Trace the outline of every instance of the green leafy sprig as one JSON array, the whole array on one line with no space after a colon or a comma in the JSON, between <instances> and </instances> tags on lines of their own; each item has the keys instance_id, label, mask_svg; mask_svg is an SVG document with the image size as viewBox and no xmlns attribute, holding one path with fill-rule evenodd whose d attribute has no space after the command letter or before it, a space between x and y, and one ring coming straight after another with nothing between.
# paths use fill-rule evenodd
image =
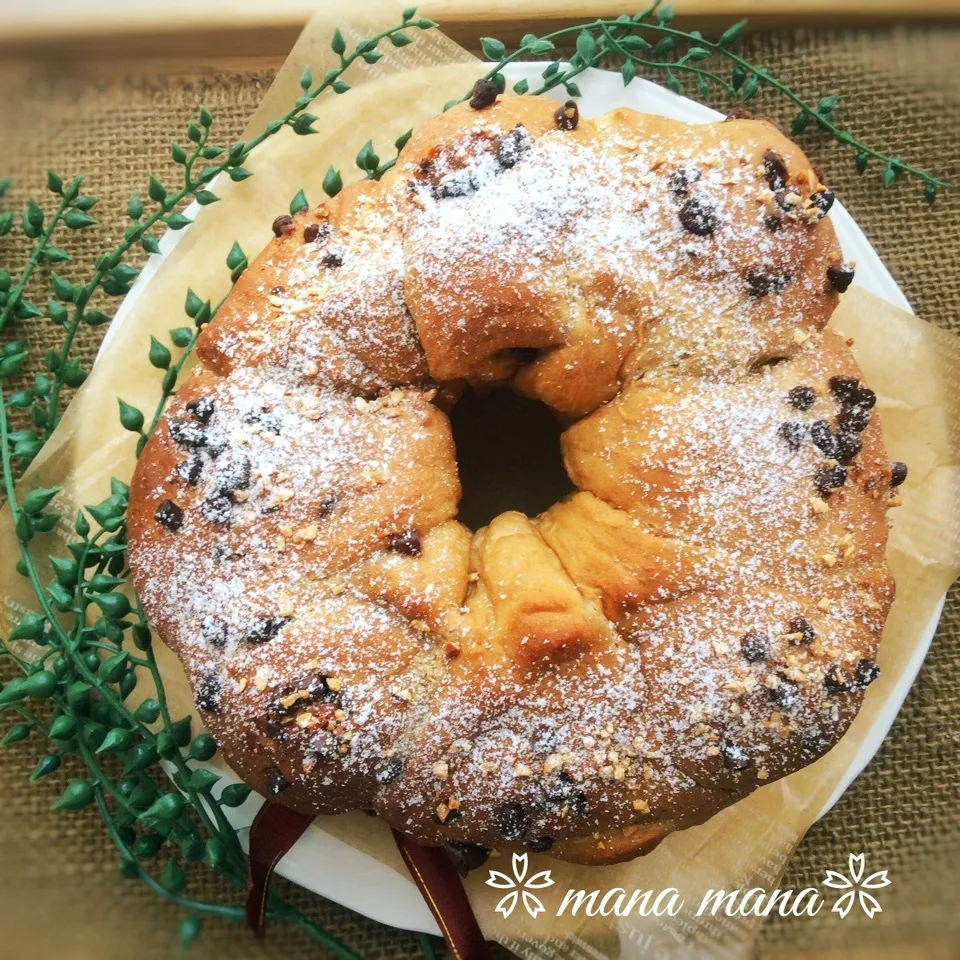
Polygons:
<instances>
[{"instance_id":1,"label":"green leafy sprig","mask_svg":"<svg viewBox=\"0 0 960 960\"><path fill-rule=\"evenodd\" d=\"M22 615L0 652L19 666L19 675L0 688L0 713L14 717L0 746L42 736L47 742L30 779L46 779L67 761L77 774L52 805L67 812L95 805L118 852L120 870L185 910L179 936L185 945L197 937L207 914L243 920L241 905L205 902L189 895L191 862L203 862L240 890L245 883L246 859L225 811L244 803L251 790L240 783L221 788L218 775L203 764L214 756L217 746L208 734L193 735L189 718L172 716L141 604L127 595L127 484L114 478L108 497L77 512L65 555L34 557L35 539L61 525L57 489L34 489L18 499L16 479L54 429L62 413L64 389L80 386L87 372L72 352L80 327L107 324L113 318L95 304L127 294L140 271L124 262L133 252L157 253L159 232L188 226L187 205L216 203L215 182L221 175L240 182L253 174L243 164L257 146L287 126L297 135L311 135L316 118L306 108L326 90L341 95L351 88L344 75L357 60L375 64L385 42L401 48L435 24L404 10L401 23L349 47L337 29L329 45L340 63L316 83L309 68L300 77L301 94L291 109L251 140L221 146L212 141L213 116L202 106L183 143L172 142L169 156L179 170L176 187L149 176L143 197L133 193L126 207L127 225L122 243L96 258L88 281L74 285L55 271L70 255L53 242L58 231L90 228L96 199L82 193L79 176L68 183L50 171L46 184L54 203L50 213L29 199L18 223L33 245L17 279L0 268L0 330L14 320L30 323L45 317L63 331L61 343L46 353L45 370L30 386L8 391L9 382L20 375L28 352L26 340L10 340L0 350L0 455L4 489L19 543L18 573L29 580L38 608ZM566 27L540 37L528 33L511 53L499 40L483 38L482 49L491 63L486 75L502 93L506 89L505 67L519 59L547 56L561 43L576 45L571 58L546 61L535 90L523 79L513 85L514 92L539 94L562 87L568 96L580 96L576 78L590 67L617 58L625 85L641 74L657 76L678 93L690 79L704 100L720 94L745 103L767 86L795 106L794 135L814 126L856 151L855 163L862 174L871 159L881 163L883 184L890 187L902 174L921 179L930 203L947 183L860 142L834 122L835 95L807 102L761 68L751 65L731 49L745 27L742 20L713 41L673 27L670 11L658 3L639 14ZM160 419L199 335L220 307L189 289L183 307L188 322L169 331L166 342L151 336L148 357L161 376L161 393L155 408L147 414L119 398L120 424L136 435L138 455ZM267 908L270 919L291 923L343 960L357 960L353 952L274 893ZM392 168L411 131L395 139L393 156L382 160L370 140L360 148L354 163L363 176L375 180ZM50 295L43 309L24 297L38 271L45 273ZM233 283L249 263L236 242L225 259ZM343 188L343 173L331 166L323 179L323 192L331 198ZM132 692L146 682L149 694L135 709L127 704ZM13 213L0 214L0 237L16 229ZM289 203L293 214L310 205L302 189ZM14 431L10 418L28 412L30 427ZM178 790L173 791L157 769L162 760ZM24 642L40 653L29 658L16 652ZM420 938L425 957L434 956L431 940ZM725 61L729 77L709 67ZM0 180L0 198L9 184Z\"/></svg>"}]
</instances>

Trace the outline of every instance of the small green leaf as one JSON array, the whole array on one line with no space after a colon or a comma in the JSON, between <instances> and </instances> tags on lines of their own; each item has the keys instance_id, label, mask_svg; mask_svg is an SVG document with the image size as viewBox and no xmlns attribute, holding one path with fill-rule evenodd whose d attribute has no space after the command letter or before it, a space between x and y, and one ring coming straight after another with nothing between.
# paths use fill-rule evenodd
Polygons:
<instances>
[{"instance_id":1,"label":"small green leaf","mask_svg":"<svg viewBox=\"0 0 960 960\"><path fill-rule=\"evenodd\" d=\"M149 354L148 354L151 365L159 369L167 369L171 363L172 357L170 350L152 335L150 341Z\"/></svg>"},{"instance_id":2,"label":"small green leaf","mask_svg":"<svg viewBox=\"0 0 960 960\"><path fill-rule=\"evenodd\" d=\"M177 212L167 217L165 221L171 230L178 231L191 224L194 221L182 214Z\"/></svg>"},{"instance_id":3,"label":"small green leaf","mask_svg":"<svg viewBox=\"0 0 960 960\"><path fill-rule=\"evenodd\" d=\"M60 263L68 261L71 259L70 255L65 251L58 247L54 246L47 246L43 252L44 259L49 263Z\"/></svg>"},{"instance_id":4,"label":"small green leaf","mask_svg":"<svg viewBox=\"0 0 960 960\"><path fill-rule=\"evenodd\" d=\"M753 72L746 81L740 93L742 102L746 102L753 98L757 91L759 86L759 78L757 74Z\"/></svg>"},{"instance_id":5,"label":"small green leaf","mask_svg":"<svg viewBox=\"0 0 960 960\"><path fill-rule=\"evenodd\" d=\"M129 653L124 651L109 657L101 661L98 671L100 677L108 683L115 683L119 681L126 672L129 661ZM121 596L118 594L102 594L103 599L114 596Z\"/></svg>"},{"instance_id":6,"label":"small green leaf","mask_svg":"<svg viewBox=\"0 0 960 960\"><path fill-rule=\"evenodd\" d=\"M547 53L554 49L554 43L547 39L538 39L533 42L531 42L527 48L528 52L532 55L542 55Z\"/></svg>"},{"instance_id":7,"label":"small green leaf","mask_svg":"<svg viewBox=\"0 0 960 960\"><path fill-rule=\"evenodd\" d=\"M174 894L181 892L186 885L186 876L176 860L169 860L160 873L159 881L162 887L169 893Z\"/></svg>"},{"instance_id":8,"label":"small green leaf","mask_svg":"<svg viewBox=\"0 0 960 960\"><path fill-rule=\"evenodd\" d=\"M123 594L114 592L97 595L93 599L107 617L113 620L120 620L130 612L130 603L127 597Z\"/></svg>"},{"instance_id":9,"label":"small green leaf","mask_svg":"<svg viewBox=\"0 0 960 960\"><path fill-rule=\"evenodd\" d=\"M834 94L826 97L819 100L816 109L817 114L829 115L836 107L839 101L839 96Z\"/></svg>"},{"instance_id":10,"label":"small green leaf","mask_svg":"<svg viewBox=\"0 0 960 960\"><path fill-rule=\"evenodd\" d=\"M47 174L47 188L52 192L61 196L63 192L63 184L62 180L52 169L48 169Z\"/></svg>"},{"instance_id":11,"label":"small green leaf","mask_svg":"<svg viewBox=\"0 0 960 960\"><path fill-rule=\"evenodd\" d=\"M189 122L187 128L187 132L188 138L191 142L199 144L203 138L203 132L199 126L193 122Z\"/></svg>"},{"instance_id":12,"label":"small green leaf","mask_svg":"<svg viewBox=\"0 0 960 960\"><path fill-rule=\"evenodd\" d=\"M710 56L710 51L702 47L694 46L688 49L683 59L686 61L692 61L694 62L704 60Z\"/></svg>"},{"instance_id":13,"label":"small green leaf","mask_svg":"<svg viewBox=\"0 0 960 960\"><path fill-rule=\"evenodd\" d=\"M77 388L83 384L87 377L87 371L81 368L80 358L73 358L64 365L61 372L61 376L65 384L72 388Z\"/></svg>"},{"instance_id":14,"label":"small green leaf","mask_svg":"<svg viewBox=\"0 0 960 960\"><path fill-rule=\"evenodd\" d=\"M51 809L56 810L65 810L74 811L82 809L92 803L94 798L94 792L92 787L88 782L81 780L75 780L68 786L57 800L52 804Z\"/></svg>"},{"instance_id":15,"label":"small green leaf","mask_svg":"<svg viewBox=\"0 0 960 960\"><path fill-rule=\"evenodd\" d=\"M242 167L236 167L230 169L228 172L230 179L235 182L240 182L248 178L253 175L252 172Z\"/></svg>"},{"instance_id":16,"label":"small green leaf","mask_svg":"<svg viewBox=\"0 0 960 960\"><path fill-rule=\"evenodd\" d=\"M141 703L134 713L135 718L142 723L151 724L159 718L161 712L158 702L152 698L148 698Z\"/></svg>"},{"instance_id":17,"label":"small green leaf","mask_svg":"<svg viewBox=\"0 0 960 960\"><path fill-rule=\"evenodd\" d=\"M178 937L181 948L185 949L198 938L203 928L203 920L198 914L190 914L181 921L178 931Z\"/></svg>"},{"instance_id":18,"label":"small green leaf","mask_svg":"<svg viewBox=\"0 0 960 960\"><path fill-rule=\"evenodd\" d=\"M158 203L162 203L165 199L167 195L167 190L153 174L151 174L148 181L148 194L151 199Z\"/></svg>"},{"instance_id":19,"label":"small green leaf","mask_svg":"<svg viewBox=\"0 0 960 960\"><path fill-rule=\"evenodd\" d=\"M401 151L412 136L412 129L409 129L394 141L394 146L397 151Z\"/></svg>"},{"instance_id":20,"label":"small green leaf","mask_svg":"<svg viewBox=\"0 0 960 960\"><path fill-rule=\"evenodd\" d=\"M132 745L132 735L129 730L117 727L109 730L103 740L97 748L95 752L99 754L104 753L118 753L126 751Z\"/></svg>"},{"instance_id":21,"label":"small green leaf","mask_svg":"<svg viewBox=\"0 0 960 960\"><path fill-rule=\"evenodd\" d=\"M661 58L671 51L675 48L675 41L673 37L668 35L661 38L653 48L652 55L656 58Z\"/></svg>"},{"instance_id":22,"label":"small green leaf","mask_svg":"<svg viewBox=\"0 0 960 960\"><path fill-rule=\"evenodd\" d=\"M172 141L170 149L173 162L181 165L186 163L186 152L180 145Z\"/></svg>"},{"instance_id":23,"label":"small green leaf","mask_svg":"<svg viewBox=\"0 0 960 960\"><path fill-rule=\"evenodd\" d=\"M75 286L55 273L52 273L50 279L54 292L58 299L66 303L72 302L75 295Z\"/></svg>"},{"instance_id":24,"label":"small green leaf","mask_svg":"<svg viewBox=\"0 0 960 960\"><path fill-rule=\"evenodd\" d=\"M391 44L396 47L402 47L411 44L413 41L409 36L403 33L395 33L390 35Z\"/></svg>"},{"instance_id":25,"label":"small green leaf","mask_svg":"<svg viewBox=\"0 0 960 960\"><path fill-rule=\"evenodd\" d=\"M141 432L144 422L144 414L139 410L118 397L118 401L120 412L120 421L124 428L132 432Z\"/></svg>"},{"instance_id":26,"label":"small green leaf","mask_svg":"<svg viewBox=\"0 0 960 960\"><path fill-rule=\"evenodd\" d=\"M63 741L69 740L75 736L77 731L77 726L73 718L65 715L61 715L53 720L49 728L49 737L54 740Z\"/></svg>"},{"instance_id":27,"label":"small green leaf","mask_svg":"<svg viewBox=\"0 0 960 960\"><path fill-rule=\"evenodd\" d=\"M25 740L29 737L32 727L27 724L16 724L7 731L0 741L0 747L2 747Z\"/></svg>"},{"instance_id":28,"label":"small green leaf","mask_svg":"<svg viewBox=\"0 0 960 960\"><path fill-rule=\"evenodd\" d=\"M666 5L659 8L657 12L658 19L660 23L665 25L670 23L673 18L673 11L672 6Z\"/></svg>"},{"instance_id":29,"label":"small green leaf","mask_svg":"<svg viewBox=\"0 0 960 960\"><path fill-rule=\"evenodd\" d=\"M404 10L402 14L402 21L405 23L412 19L416 12L416 7L409 7Z\"/></svg>"},{"instance_id":30,"label":"small green leaf","mask_svg":"<svg viewBox=\"0 0 960 960\"><path fill-rule=\"evenodd\" d=\"M224 788L220 796L220 801L222 805L229 807L237 807L244 803L251 792L251 788L247 784L238 783L236 784L231 784Z\"/></svg>"},{"instance_id":31,"label":"small green leaf","mask_svg":"<svg viewBox=\"0 0 960 960\"><path fill-rule=\"evenodd\" d=\"M176 820L183 814L185 807L185 801L179 793L167 793L159 798L145 811L138 818L145 822L170 823Z\"/></svg>"},{"instance_id":32,"label":"small green leaf","mask_svg":"<svg viewBox=\"0 0 960 960\"><path fill-rule=\"evenodd\" d=\"M198 111L198 118L200 123L204 128L209 129L213 122L213 117L210 111L206 107L201 105Z\"/></svg>"},{"instance_id":33,"label":"small green leaf","mask_svg":"<svg viewBox=\"0 0 960 960\"><path fill-rule=\"evenodd\" d=\"M79 210L71 209L64 215L64 221L67 227L71 229L82 229L96 224L97 220L85 213Z\"/></svg>"},{"instance_id":34,"label":"small green leaf","mask_svg":"<svg viewBox=\"0 0 960 960\"><path fill-rule=\"evenodd\" d=\"M571 97L578 98L582 96L582 93L577 84L571 81L564 82L564 87L567 93Z\"/></svg>"},{"instance_id":35,"label":"small green leaf","mask_svg":"<svg viewBox=\"0 0 960 960\"><path fill-rule=\"evenodd\" d=\"M62 488L58 487L53 487L49 488L38 488L25 495L21 504L21 510L28 515L35 515L47 507Z\"/></svg>"},{"instance_id":36,"label":"small green leaf","mask_svg":"<svg viewBox=\"0 0 960 960\"><path fill-rule=\"evenodd\" d=\"M28 612L22 616L14 628L10 633L8 639L11 640L35 640L41 636L44 630L45 622L45 618L38 613Z\"/></svg>"},{"instance_id":37,"label":"small green leaf","mask_svg":"<svg viewBox=\"0 0 960 960\"><path fill-rule=\"evenodd\" d=\"M514 84L513 89L516 94L521 95L525 95L529 89L529 83L526 78L522 78Z\"/></svg>"},{"instance_id":38,"label":"small green leaf","mask_svg":"<svg viewBox=\"0 0 960 960\"><path fill-rule=\"evenodd\" d=\"M621 72L623 83L625 87L635 79L636 75L636 68L633 61L627 60L623 65Z\"/></svg>"},{"instance_id":39,"label":"small green leaf","mask_svg":"<svg viewBox=\"0 0 960 960\"><path fill-rule=\"evenodd\" d=\"M214 772L203 768L199 768L192 770L189 783L192 790L199 791L207 790L220 780L220 776Z\"/></svg>"},{"instance_id":40,"label":"small green leaf","mask_svg":"<svg viewBox=\"0 0 960 960\"><path fill-rule=\"evenodd\" d=\"M189 752L190 757L195 760L204 761L210 760L216 754L216 743L213 737L209 734L203 733L194 738L190 745Z\"/></svg>"},{"instance_id":41,"label":"small green leaf","mask_svg":"<svg viewBox=\"0 0 960 960\"><path fill-rule=\"evenodd\" d=\"M931 181L926 181L924 189L924 196L927 203L931 206L935 204L937 196L937 189L936 184Z\"/></svg>"},{"instance_id":42,"label":"small green leaf","mask_svg":"<svg viewBox=\"0 0 960 960\"><path fill-rule=\"evenodd\" d=\"M312 73L309 66L305 66L301 74L300 81L300 86L305 92L309 90L313 82Z\"/></svg>"},{"instance_id":43,"label":"small green leaf","mask_svg":"<svg viewBox=\"0 0 960 960\"><path fill-rule=\"evenodd\" d=\"M203 301L200 298L193 290L188 288L185 303L184 310L187 316L194 318L197 316L203 305Z\"/></svg>"},{"instance_id":44,"label":"small green leaf","mask_svg":"<svg viewBox=\"0 0 960 960\"><path fill-rule=\"evenodd\" d=\"M309 209L309 204L307 199L303 190L301 188L291 201L289 205L289 211L291 215L295 215L301 211Z\"/></svg>"},{"instance_id":45,"label":"small green leaf","mask_svg":"<svg viewBox=\"0 0 960 960\"><path fill-rule=\"evenodd\" d=\"M881 180L885 187L891 187L895 182L897 174L896 169L891 160L885 167L881 175Z\"/></svg>"},{"instance_id":46,"label":"small green leaf","mask_svg":"<svg viewBox=\"0 0 960 960\"><path fill-rule=\"evenodd\" d=\"M791 134L795 136L800 134L806 130L809 124L810 116L808 112L804 110L801 110L794 119L791 126Z\"/></svg>"},{"instance_id":47,"label":"small green leaf","mask_svg":"<svg viewBox=\"0 0 960 960\"><path fill-rule=\"evenodd\" d=\"M372 141L368 140L358 153L355 162L358 168L370 172L376 170L379 165L379 158L373 148Z\"/></svg>"},{"instance_id":48,"label":"small green leaf","mask_svg":"<svg viewBox=\"0 0 960 960\"><path fill-rule=\"evenodd\" d=\"M49 753L40 758L30 776L30 780L34 782L53 773L60 767L61 759L59 755L54 753Z\"/></svg>"},{"instance_id":49,"label":"small green leaf","mask_svg":"<svg viewBox=\"0 0 960 960\"><path fill-rule=\"evenodd\" d=\"M339 28L335 29L335 30L330 43L331 48L334 53L342 57L346 50L346 43L341 31Z\"/></svg>"},{"instance_id":50,"label":"small green leaf","mask_svg":"<svg viewBox=\"0 0 960 960\"><path fill-rule=\"evenodd\" d=\"M203 860L206 864L213 868L219 867L224 861L226 854L225 846L215 837L210 837L205 844L205 850Z\"/></svg>"},{"instance_id":51,"label":"small green leaf","mask_svg":"<svg viewBox=\"0 0 960 960\"><path fill-rule=\"evenodd\" d=\"M147 253L154 254L160 254L160 249L157 239L151 236L146 235L141 238L141 246Z\"/></svg>"},{"instance_id":52,"label":"small green leaf","mask_svg":"<svg viewBox=\"0 0 960 960\"><path fill-rule=\"evenodd\" d=\"M183 348L187 347L191 342L193 335L193 331L188 327L180 327L169 330L169 334L171 341L176 347Z\"/></svg>"},{"instance_id":53,"label":"small green leaf","mask_svg":"<svg viewBox=\"0 0 960 960\"><path fill-rule=\"evenodd\" d=\"M480 37L480 43L483 54L486 59L492 61L498 61L503 59L506 53L505 45L498 39L487 37Z\"/></svg>"},{"instance_id":54,"label":"small green leaf","mask_svg":"<svg viewBox=\"0 0 960 960\"><path fill-rule=\"evenodd\" d=\"M292 125L295 133L299 135L307 135L317 133L312 129L312 125L318 118L310 113L302 113L295 118Z\"/></svg>"},{"instance_id":55,"label":"small green leaf","mask_svg":"<svg viewBox=\"0 0 960 960\"><path fill-rule=\"evenodd\" d=\"M725 30L717 41L720 46L727 46L735 42L743 32L748 23L747 19L742 19Z\"/></svg>"},{"instance_id":56,"label":"small green leaf","mask_svg":"<svg viewBox=\"0 0 960 960\"><path fill-rule=\"evenodd\" d=\"M576 51L582 62L586 65L590 65L596 52L596 43L592 34L589 29L584 29L579 32L576 43Z\"/></svg>"}]
</instances>

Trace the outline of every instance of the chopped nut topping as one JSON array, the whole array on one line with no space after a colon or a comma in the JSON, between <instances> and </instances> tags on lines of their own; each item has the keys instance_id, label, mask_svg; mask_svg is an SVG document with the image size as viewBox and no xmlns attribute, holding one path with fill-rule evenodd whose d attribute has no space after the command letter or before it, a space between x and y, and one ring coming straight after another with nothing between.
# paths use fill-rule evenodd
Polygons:
<instances>
[{"instance_id":1,"label":"chopped nut topping","mask_svg":"<svg viewBox=\"0 0 960 960\"><path fill-rule=\"evenodd\" d=\"M633 810L643 813L649 813L650 809L648 802L642 799L635 799L633 802Z\"/></svg>"},{"instance_id":2,"label":"chopped nut topping","mask_svg":"<svg viewBox=\"0 0 960 960\"><path fill-rule=\"evenodd\" d=\"M431 770L434 777L440 780L446 780L449 775L449 766L446 760L439 760L433 764Z\"/></svg>"}]
</instances>

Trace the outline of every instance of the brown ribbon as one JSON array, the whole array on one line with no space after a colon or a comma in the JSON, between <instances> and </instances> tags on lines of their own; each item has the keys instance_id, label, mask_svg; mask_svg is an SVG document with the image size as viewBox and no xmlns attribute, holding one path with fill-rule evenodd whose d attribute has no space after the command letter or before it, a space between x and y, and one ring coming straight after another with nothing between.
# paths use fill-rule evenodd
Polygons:
<instances>
[{"instance_id":1,"label":"brown ribbon","mask_svg":"<svg viewBox=\"0 0 960 960\"><path fill-rule=\"evenodd\" d=\"M249 846L247 891L245 904L247 923L259 938L264 936L266 910L270 879L279 860L293 847L309 826L314 817L268 801L259 810L252 824L249 836Z\"/></svg>"},{"instance_id":2,"label":"brown ribbon","mask_svg":"<svg viewBox=\"0 0 960 960\"><path fill-rule=\"evenodd\" d=\"M420 846L394 830L393 835L402 857L442 932L454 960L489 960L490 953L454 865L441 848ZM264 936L266 906L270 880L277 864L302 836L314 818L267 801L257 813L250 830L246 914L248 926L260 937Z\"/></svg>"},{"instance_id":3,"label":"brown ribbon","mask_svg":"<svg viewBox=\"0 0 960 960\"><path fill-rule=\"evenodd\" d=\"M448 947L455 960L488 960L490 953L489 947L482 934L466 894L460 877L452 862L441 847L420 846L397 831L392 830L395 842L411 874L441 930Z\"/></svg>"}]
</instances>

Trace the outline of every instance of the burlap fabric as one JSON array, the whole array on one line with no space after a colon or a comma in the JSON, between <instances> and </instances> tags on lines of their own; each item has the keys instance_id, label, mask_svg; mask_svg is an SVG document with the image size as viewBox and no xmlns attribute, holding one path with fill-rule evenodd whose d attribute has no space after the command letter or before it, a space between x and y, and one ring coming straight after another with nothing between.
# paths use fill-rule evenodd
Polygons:
<instances>
[{"instance_id":1,"label":"burlap fabric","mask_svg":"<svg viewBox=\"0 0 960 960\"><path fill-rule=\"evenodd\" d=\"M869 921L858 909L844 920L823 910L816 918L766 921L756 948L757 957L960 957L960 763L960 590L953 589L928 659L889 737L874 760L828 816L810 831L789 868L782 886L804 887L822 878L827 868L843 869L850 852L865 852L871 869L887 869L894 884L883 892L883 913ZM80 266L114 243L123 227L120 214L132 189L143 189L148 171L164 172L170 144L201 102L215 112L221 143L236 136L271 80L271 71L189 70L154 64L135 76L88 64L7 62L0 68L5 94L0 108L4 145L0 174L14 178L10 204L42 190L45 168L86 173L89 190L100 197L100 227L71 236L71 248ZM159 958L175 955L178 910L118 874L116 857L95 813L53 814L47 809L70 770L34 786L26 781L41 746L29 741L7 748L0 764L0 957ZM866 140L960 183L960 28L903 28L841 32L776 32L748 40L749 55L809 97L835 90L843 96L836 115ZM922 317L960 333L960 194L945 195L932 212L925 207L916 183L885 191L875 169L858 178L849 153L812 135L805 143L831 184L861 224ZM420 953L416 936L389 929L281 882L282 892L365 957L408 957ZM288 960L324 953L292 928L273 928L264 947L226 921L208 920L203 938L190 950L194 957L274 957ZM202 869L191 874L191 893L201 899L233 896ZM34 322L27 330L35 363L55 337L53 328ZM82 357L93 355L102 330L84 330L78 346ZM759 98L753 110L788 121L781 103ZM23 253L19 240L5 240L3 260ZM171 304L171 327L177 323L178 304Z\"/></svg>"}]
</instances>

